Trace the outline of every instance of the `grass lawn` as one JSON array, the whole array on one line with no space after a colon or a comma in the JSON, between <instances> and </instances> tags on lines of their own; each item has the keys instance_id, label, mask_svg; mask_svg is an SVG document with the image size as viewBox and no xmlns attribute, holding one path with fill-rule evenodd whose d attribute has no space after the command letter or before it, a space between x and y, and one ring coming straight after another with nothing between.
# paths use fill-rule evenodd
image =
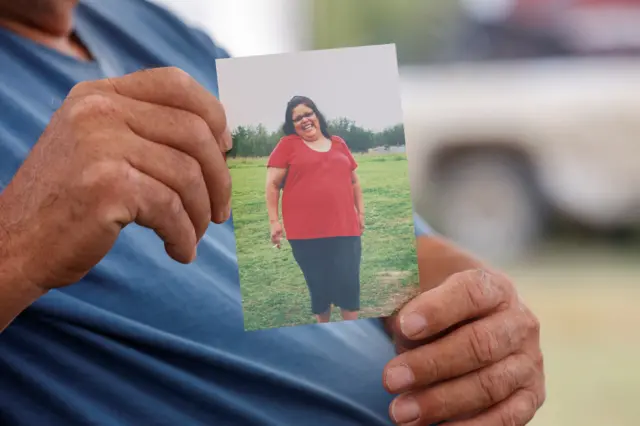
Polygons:
<instances>
[{"instance_id":1,"label":"grass lawn","mask_svg":"<svg viewBox=\"0 0 640 426\"><path fill-rule=\"evenodd\" d=\"M313 323L315 319L311 313L308 291L301 272L294 260L290 247L285 241L281 250L272 248L264 193L266 170L266 158L250 159L230 159L229 164L233 181L233 207L238 259L246 329L250 330ZM398 303L417 284L417 267L415 255L415 242L407 161L404 155L362 155L355 156L359 166L358 172L361 179L366 212L366 229L363 238L363 254L361 272L361 297L362 317L376 317L390 314ZM334 310L333 320L339 320L339 314Z\"/></svg>"}]
</instances>

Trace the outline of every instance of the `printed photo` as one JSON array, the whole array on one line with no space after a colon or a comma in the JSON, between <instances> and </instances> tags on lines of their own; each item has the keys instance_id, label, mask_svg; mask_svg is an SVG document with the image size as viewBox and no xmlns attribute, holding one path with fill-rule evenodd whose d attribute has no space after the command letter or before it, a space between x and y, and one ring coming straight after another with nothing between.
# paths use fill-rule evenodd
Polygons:
<instances>
[{"instance_id":1,"label":"printed photo","mask_svg":"<svg viewBox=\"0 0 640 426\"><path fill-rule=\"evenodd\" d=\"M387 316L418 287L414 227L396 53L394 44L217 60L220 98L226 109L235 148L227 155L233 183L232 207L244 314L244 330L251 330Z\"/></svg>"}]
</instances>

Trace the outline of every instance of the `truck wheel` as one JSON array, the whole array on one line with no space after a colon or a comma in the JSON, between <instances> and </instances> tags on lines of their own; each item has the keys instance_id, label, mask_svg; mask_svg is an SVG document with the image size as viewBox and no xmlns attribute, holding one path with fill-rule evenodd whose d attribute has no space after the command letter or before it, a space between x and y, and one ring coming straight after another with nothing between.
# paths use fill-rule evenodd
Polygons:
<instances>
[{"instance_id":1,"label":"truck wheel","mask_svg":"<svg viewBox=\"0 0 640 426\"><path fill-rule=\"evenodd\" d=\"M511 156L492 153L479 154L470 154L448 161L433 182L433 196L428 198L430 206L434 214L434 223L443 234L467 249L488 260L502 262L514 261L522 257L537 242L544 228L544 204L535 184L535 180L525 162Z\"/></svg>"}]
</instances>

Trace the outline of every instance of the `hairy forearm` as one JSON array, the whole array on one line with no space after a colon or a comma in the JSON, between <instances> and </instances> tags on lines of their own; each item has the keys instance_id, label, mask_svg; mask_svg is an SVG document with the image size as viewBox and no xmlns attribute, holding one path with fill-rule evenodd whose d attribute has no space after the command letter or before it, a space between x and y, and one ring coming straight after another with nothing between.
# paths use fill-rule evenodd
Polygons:
<instances>
[{"instance_id":1,"label":"hairy forearm","mask_svg":"<svg viewBox=\"0 0 640 426\"><path fill-rule=\"evenodd\" d=\"M0 333L25 309L45 293L35 286L31 286L26 283L22 282L13 275L3 270L0 265Z\"/></svg>"},{"instance_id":2,"label":"hairy forearm","mask_svg":"<svg viewBox=\"0 0 640 426\"><path fill-rule=\"evenodd\" d=\"M23 276L21 272L21 264L9 247L9 235L0 223L0 333L25 309L46 292L43 289L34 284L27 281Z\"/></svg>"},{"instance_id":3,"label":"hairy forearm","mask_svg":"<svg viewBox=\"0 0 640 426\"><path fill-rule=\"evenodd\" d=\"M279 221L279 208L280 188L270 183L266 187L266 200L269 220L271 223Z\"/></svg>"}]
</instances>

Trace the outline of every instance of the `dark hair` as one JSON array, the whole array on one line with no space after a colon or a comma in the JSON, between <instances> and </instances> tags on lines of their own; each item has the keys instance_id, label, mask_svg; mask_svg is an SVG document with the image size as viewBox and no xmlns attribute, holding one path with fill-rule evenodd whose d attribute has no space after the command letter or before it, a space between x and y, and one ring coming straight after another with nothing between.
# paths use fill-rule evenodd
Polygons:
<instances>
[{"instance_id":1,"label":"dark hair","mask_svg":"<svg viewBox=\"0 0 640 426\"><path fill-rule=\"evenodd\" d=\"M314 102L310 98L303 96L294 96L287 104L285 116L285 121L283 127L283 131L285 135L291 135L296 134L295 127L293 121L293 110L298 106L302 104L313 110L319 121L321 133L327 138L331 138L331 135L328 130L327 122L323 114L319 110Z\"/></svg>"}]
</instances>

